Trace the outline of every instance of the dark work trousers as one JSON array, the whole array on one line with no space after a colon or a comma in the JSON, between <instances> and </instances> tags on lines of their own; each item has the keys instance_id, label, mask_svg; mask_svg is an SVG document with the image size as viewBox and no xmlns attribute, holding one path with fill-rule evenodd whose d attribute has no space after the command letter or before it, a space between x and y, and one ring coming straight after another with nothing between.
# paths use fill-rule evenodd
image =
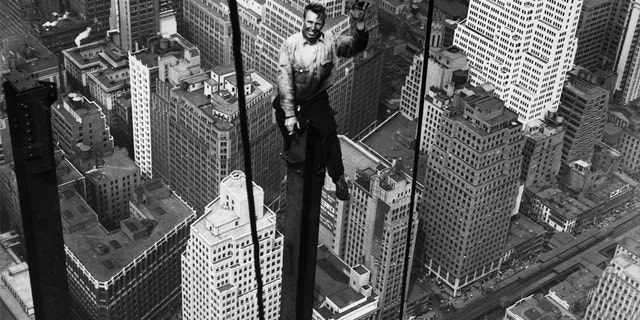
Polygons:
<instances>
[{"instance_id":1,"label":"dark work trousers","mask_svg":"<svg viewBox=\"0 0 640 320\"><path fill-rule=\"evenodd\" d=\"M304 127L307 122L311 126L321 135L323 159L330 177L335 183L344 172L342 160L342 155L339 141L337 137L337 125L334 116L334 112L330 107L328 93L324 91L311 99L297 104L300 105L300 111L296 106L296 115L301 126ZM273 106L277 123L284 140L284 150L287 150L291 144L291 137L285 125L285 115L280 103L280 98L276 97L274 101Z\"/></svg>"}]
</instances>

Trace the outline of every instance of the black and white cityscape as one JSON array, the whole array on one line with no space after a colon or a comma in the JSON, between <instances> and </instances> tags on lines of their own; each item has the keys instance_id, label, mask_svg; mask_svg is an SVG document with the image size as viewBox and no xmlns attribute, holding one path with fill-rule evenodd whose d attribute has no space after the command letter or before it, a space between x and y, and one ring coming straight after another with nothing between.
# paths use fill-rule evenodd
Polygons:
<instances>
[{"instance_id":1,"label":"black and white cityscape","mask_svg":"<svg viewBox=\"0 0 640 320\"><path fill-rule=\"evenodd\" d=\"M640 0L364 0L313 0L323 10L309 9L310 0L0 0L0 201L0 319L167 320L640 320ZM327 153L325 132L316 133L314 120L303 121L320 98L333 115L344 172L338 180ZM303 95L304 80L324 84L310 95ZM338 52L316 61L322 47ZM350 39L348 55L340 46Z\"/></svg>"}]
</instances>

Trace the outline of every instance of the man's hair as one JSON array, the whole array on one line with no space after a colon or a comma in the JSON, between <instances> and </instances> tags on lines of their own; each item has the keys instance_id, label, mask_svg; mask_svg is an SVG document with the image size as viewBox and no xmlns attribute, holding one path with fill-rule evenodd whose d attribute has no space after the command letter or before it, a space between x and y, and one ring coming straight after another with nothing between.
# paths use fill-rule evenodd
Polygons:
<instances>
[{"instance_id":1,"label":"man's hair","mask_svg":"<svg viewBox=\"0 0 640 320\"><path fill-rule=\"evenodd\" d=\"M310 11L318 15L321 19L324 22L327 16L326 11L326 9L322 4L314 2L311 2L305 6L303 14L303 19L307 18L306 17L307 12Z\"/></svg>"}]
</instances>

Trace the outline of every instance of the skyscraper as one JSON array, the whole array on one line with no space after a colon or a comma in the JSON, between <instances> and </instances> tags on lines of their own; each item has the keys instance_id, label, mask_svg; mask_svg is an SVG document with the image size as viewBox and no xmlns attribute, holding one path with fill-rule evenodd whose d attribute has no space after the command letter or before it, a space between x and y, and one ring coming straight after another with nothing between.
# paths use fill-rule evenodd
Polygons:
<instances>
[{"instance_id":1,"label":"skyscraper","mask_svg":"<svg viewBox=\"0 0 640 320\"><path fill-rule=\"evenodd\" d=\"M203 1L185 0L184 16L186 35L201 51L203 61L210 66L216 66L232 64L233 60L231 26L227 1ZM264 1L243 0L238 2L238 6L241 23L242 46L241 50L245 70L257 67L256 62L260 53L257 43L257 38L260 32L261 15L264 9Z\"/></svg>"},{"instance_id":2,"label":"skyscraper","mask_svg":"<svg viewBox=\"0 0 640 320\"><path fill-rule=\"evenodd\" d=\"M151 94L155 92L157 79L168 77L169 67L182 62L188 73L195 73L200 71L200 55L198 49L180 35L174 34L167 38L157 37L150 39L148 43L149 47L136 52L131 52L129 58L131 94L131 104L134 139L134 146L135 160L141 169L143 176L147 178L152 178L152 161L150 111Z\"/></svg>"},{"instance_id":3,"label":"skyscraper","mask_svg":"<svg viewBox=\"0 0 640 320\"><path fill-rule=\"evenodd\" d=\"M283 237L275 228L275 214L263 204L264 194L262 188L255 184L252 186L254 194L256 221L260 246L260 260L264 297L257 297L256 281L254 269L253 248L249 224L249 207L245 175L240 171L234 171L220 183L220 197L208 204L203 215L191 226L190 237L187 248L182 255L182 302L183 318L189 320L211 319L215 320L230 319L257 319L257 298L262 298L264 306L265 319L275 320L280 318L280 303L282 267Z\"/></svg>"},{"instance_id":4,"label":"skyscraper","mask_svg":"<svg viewBox=\"0 0 640 320\"><path fill-rule=\"evenodd\" d=\"M79 150L83 152L101 154L110 151L114 148L113 138L110 134L110 129L106 123L106 119L99 106L85 97L77 93L71 93L65 96L51 108L52 112L52 121L53 139L58 143L60 148L68 155L73 155Z\"/></svg>"},{"instance_id":5,"label":"skyscraper","mask_svg":"<svg viewBox=\"0 0 640 320\"><path fill-rule=\"evenodd\" d=\"M410 259L406 262L404 255L407 242L407 230L409 222L411 180L397 165L393 167L381 166L356 170L351 196L345 241L344 260L348 265L362 264L371 270L372 285L375 291L379 296L379 311L376 319L397 319L400 306L400 298L402 294L403 269L405 263L409 265L408 269L410 274L417 227L417 217L413 222L409 253Z\"/></svg>"},{"instance_id":6,"label":"skyscraper","mask_svg":"<svg viewBox=\"0 0 640 320\"><path fill-rule=\"evenodd\" d=\"M525 129L524 136L523 159L522 163L521 180L525 188L535 184L547 181L555 181L560 170L563 141L565 134L565 130L562 125L551 119L546 119L546 121L538 120L530 122L529 127Z\"/></svg>"},{"instance_id":7,"label":"skyscraper","mask_svg":"<svg viewBox=\"0 0 640 320\"><path fill-rule=\"evenodd\" d=\"M582 160L590 162L594 151L595 142L601 140L606 121L608 108L609 92L601 87L589 81L589 72L582 70L575 74L571 71L568 75L568 79L563 89L560 106L558 110L558 115L563 117L563 124L566 130L562 154L562 159L563 163L568 164L576 160Z\"/></svg>"},{"instance_id":8,"label":"skyscraper","mask_svg":"<svg viewBox=\"0 0 640 320\"><path fill-rule=\"evenodd\" d=\"M607 28L611 23L611 13L617 1L605 0L583 0L583 3L576 35L578 39L578 44L575 59L575 64L587 68L601 67L603 63L603 53L605 48L605 44L611 40L607 38Z\"/></svg>"},{"instance_id":9,"label":"skyscraper","mask_svg":"<svg viewBox=\"0 0 640 320\"><path fill-rule=\"evenodd\" d=\"M235 69L229 66L217 67L210 71L195 74L179 73L184 69L184 65L179 64L174 67L169 67L169 77L158 81L156 93L152 96L150 122L154 130L151 135L154 176L161 177L189 203L194 206L199 215L203 213L206 205L218 196L218 183L232 171L243 167L243 154L239 120L238 92L243 89L246 97L253 173L255 181L266 187L265 199L268 203L278 196L279 185L283 178L281 161L278 156L280 139L279 132L272 120L272 111L271 102L275 93L274 86L257 73L250 71L246 72L244 88L237 88Z\"/></svg>"},{"instance_id":10,"label":"skyscraper","mask_svg":"<svg viewBox=\"0 0 640 320\"><path fill-rule=\"evenodd\" d=\"M196 218L195 212L158 180L152 180L135 189L130 205L130 217L121 221L121 229L115 232L107 232L97 220L96 214L74 190L63 191L60 198L67 264L67 273L72 299L72 309L77 320L97 319L158 319L164 308L171 307L175 308L179 301L181 291L180 256L186 246L189 235L189 227Z\"/></svg>"},{"instance_id":11,"label":"skyscraper","mask_svg":"<svg viewBox=\"0 0 640 320\"><path fill-rule=\"evenodd\" d=\"M640 298L640 252L638 252L638 241L627 239L626 243L617 247L615 255L602 275L597 290L592 299L587 309L584 319L589 320L611 319L622 320L628 320L637 319L640 315L640 305L638 301ZM631 246L624 245L631 244Z\"/></svg>"},{"instance_id":12,"label":"skyscraper","mask_svg":"<svg viewBox=\"0 0 640 320\"><path fill-rule=\"evenodd\" d=\"M433 147L428 156L425 190L430 190L423 195L422 234L418 258L430 273L442 280L453 295L457 295L460 289L498 270L508 232L510 213L514 206L520 176L522 151L521 124L517 120L516 114L505 108L501 100L486 93L464 97L462 108L451 108L444 112Z\"/></svg>"},{"instance_id":13,"label":"skyscraper","mask_svg":"<svg viewBox=\"0 0 640 320\"><path fill-rule=\"evenodd\" d=\"M517 114L519 121L524 123L537 118L543 118L547 111L557 110L566 73L571 69L578 41L575 37L582 1L567 0L553 1L534 0L530 1L491 1L471 0L467 19L460 22L455 33L454 44L462 49L468 57L470 69L469 76L471 84L477 85L489 82L495 86L495 94L504 101L506 107Z\"/></svg>"}]
</instances>

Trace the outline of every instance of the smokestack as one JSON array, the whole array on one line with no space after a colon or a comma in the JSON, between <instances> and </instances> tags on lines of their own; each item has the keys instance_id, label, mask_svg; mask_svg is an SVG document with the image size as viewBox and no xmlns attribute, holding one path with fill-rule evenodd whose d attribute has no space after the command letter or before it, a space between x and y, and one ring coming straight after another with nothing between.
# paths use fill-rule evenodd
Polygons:
<instances>
[{"instance_id":1,"label":"smokestack","mask_svg":"<svg viewBox=\"0 0 640 320\"><path fill-rule=\"evenodd\" d=\"M91 27L87 27L87 29L79 34L75 39L75 42L78 48L81 44L81 40L88 38L91 31Z\"/></svg>"}]
</instances>

